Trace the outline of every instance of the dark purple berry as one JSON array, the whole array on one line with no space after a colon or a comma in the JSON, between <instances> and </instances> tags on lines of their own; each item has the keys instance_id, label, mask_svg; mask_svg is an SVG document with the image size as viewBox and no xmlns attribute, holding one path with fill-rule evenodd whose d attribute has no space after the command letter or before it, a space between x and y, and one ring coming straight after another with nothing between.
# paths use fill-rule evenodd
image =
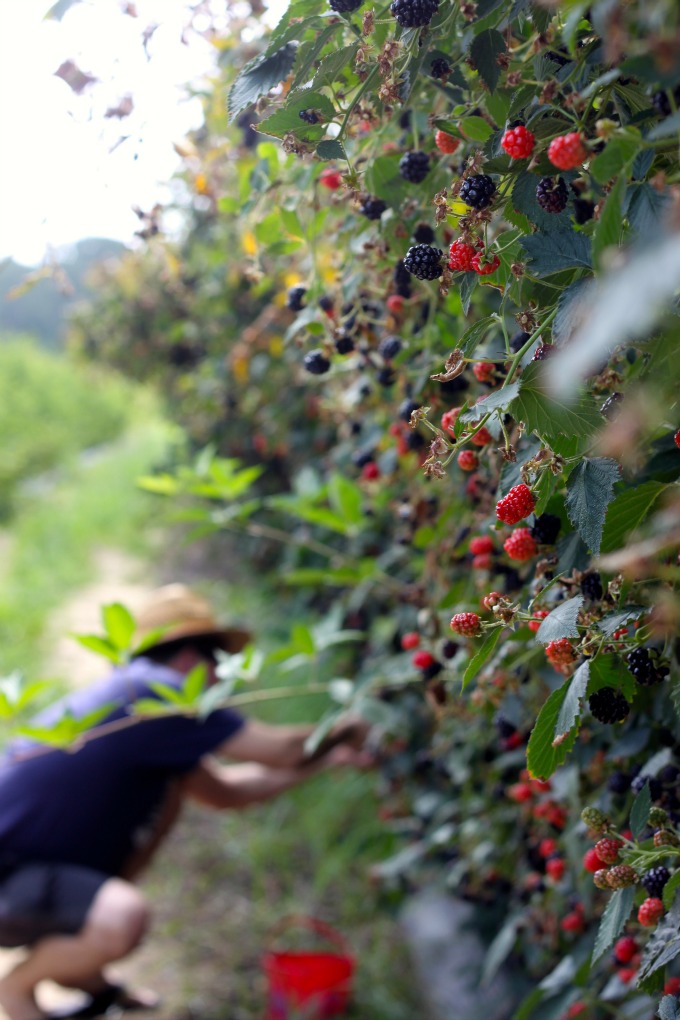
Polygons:
<instances>
[{"instance_id":1,"label":"dark purple berry","mask_svg":"<svg viewBox=\"0 0 680 1020\"><path fill-rule=\"evenodd\" d=\"M394 359L400 352L402 348L402 340L397 336L390 335L383 338L380 342L378 349L379 354L387 361Z\"/></svg>"},{"instance_id":2,"label":"dark purple berry","mask_svg":"<svg viewBox=\"0 0 680 1020\"><path fill-rule=\"evenodd\" d=\"M559 517L548 513L544 513L535 519L534 523L530 529L532 536L537 543L543 545L553 545L556 541L558 535L561 528L561 522Z\"/></svg>"},{"instance_id":3,"label":"dark purple berry","mask_svg":"<svg viewBox=\"0 0 680 1020\"><path fill-rule=\"evenodd\" d=\"M435 231L427 224L421 223L416 226L413 232L413 239L419 244L432 244L435 239Z\"/></svg>"},{"instance_id":4,"label":"dark purple berry","mask_svg":"<svg viewBox=\"0 0 680 1020\"><path fill-rule=\"evenodd\" d=\"M430 158L428 154L422 151L409 151L402 156L399 163L399 172L404 179L415 184L422 182L428 174L430 170Z\"/></svg>"},{"instance_id":5,"label":"dark purple berry","mask_svg":"<svg viewBox=\"0 0 680 1020\"><path fill-rule=\"evenodd\" d=\"M536 189L536 199L538 204L545 212L553 214L559 214L565 209L568 202L568 191L564 178L542 177L539 182Z\"/></svg>"},{"instance_id":6,"label":"dark purple berry","mask_svg":"<svg viewBox=\"0 0 680 1020\"><path fill-rule=\"evenodd\" d=\"M368 196L360 204L359 212L370 220L380 220L382 214L387 208L387 203L381 199Z\"/></svg>"},{"instance_id":7,"label":"dark purple berry","mask_svg":"<svg viewBox=\"0 0 680 1020\"><path fill-rule=\"evenodd\" d=\"M299 118L309 124L314 125L318 123L319 119L318 115L315 110L309 109L304 109L299 111Z\"/></svg>"},{"instance_id":8,"label":"dark purple berry","mask_svg":"<svg viewBox=\"0 0 680 1020\"><path fill-rule=\"evenodd\" d=\"M301 286L295 286L288 289L287 296L286 306L289 310L297 312L301 310L304 306L304 297L306 293L306 288Z\"/></svg>"},{"instance_id":9,"label":"dark purple berry","mask_svg":"<svg viewBox=\"0 0 680 1020\"><path fill-rule=\"evenodd\" d=\"M438 0L393 0L390 10L397 21L403 28L421 27L429 24L438 9Z\"/></svg>"},{"instance_id":10,"label":"dark purple berry","mask_svg":"<svg viewBox=\"0 0 680 1020\"><path fill-rule=\"evenodd\" d=\"M307 372L314 375L321 375L327 373L331 366L330 361L321 349L314 349L306 354L304 358L304 366Z\"/></svg>"},{"instance_id":11,"label":"dark purple berry","mask_svg":"<svg viewBox=\"0 0 680 1020\"><path fill-rule=\"evenodd\" d=\"M351 353L355 348L354 340L347 333L341 333L335 337L334 343L336 350L339 354L344 355Z\"/></svg>"},{"instance_id":12,"label":"dark purple berry","mask_svg":"<svg viewBox=\"0 0 680 1020\"><path fill-rule=\"evenodd\" d=\"M459 198L467 205L475 209L480 210L488 207L491 203L496 190L496 186L491 177L484 174L474 174L463 181L459 193Z\"/></svg>"},{"instance_id":13,"label":"dark purple berry","mask_svg":"<svg viewBox=\"0 0 680 1020\"><path fill-rule=\"evenodd\" d=\"M591 601L598 601L602 599L603 595L603 589L600 574L596 572L592 572L586 574L581 581L580 588L582 595L587 599Z\"/></svg>"},{"instance_id":14,"label":"dark purple berry","mask_svg":"<svg viewBox=\"0 0 680 1020\"><path fill-rule=\"evenodd\" d=\"M665 867L661 865L649 869L642 877L641 882L650 897L661 898L664 888L670 877L670 871Z\"/></svg>"},{"instance_id":15,"label":"dark purple berry","mask_svg":"<svg viewBox=\"0 0 680 1020\"><path fill-rule=\"evenodd\" d=\"M430 76L436 79L443 79L451 73L451 66L447 60L442 58L436 58L431 62L430 71Z\"/></svg>"},{"instance_id":16,"label":"dark purple berry","mask_svg":"<svg viewBox=\"0 0 680 1020\"><path fill-rule=\"evenodd\" d=\"M614 392L604 401L599 410L602 415L610 421L616 417L618 407L623 399L623 394L618 392Z\"/></svg>"},{"instance_id":17,"label":"dark purple berry","mask_svg":"<svg viewBox=\"0 0 680 1020\"><path fill-rule=\"evenodd\" d=\"M628 715L630 711L629 703L622 693L611 687L604 687L590 695L589 706L592 714L598 721L607 724L623 721Z\"/></svg>"},{"instance_id":18,"label":"dark purple berry","mask_svg":"<svg viewBox=\"0 0 680 1020\"><path fill-rule=\"evenodd\" d=\"M442 263L443 252L439 249L424 244L410 247L403 261L405 269L419 280L434 280L440 278L443 272Z\"/></svg>"}]
</instances>

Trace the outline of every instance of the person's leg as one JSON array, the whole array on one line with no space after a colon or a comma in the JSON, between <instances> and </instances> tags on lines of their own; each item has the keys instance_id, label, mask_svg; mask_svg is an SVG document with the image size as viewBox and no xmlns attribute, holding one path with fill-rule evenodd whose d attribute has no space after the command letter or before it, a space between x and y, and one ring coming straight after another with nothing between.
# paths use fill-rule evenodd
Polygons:
<instances>
[{"instance_id":1,"label":"person's leg","mask_svg":"<svg viewBox=\"0 0 680 1020\"><path fill-rule=\"evenodd\" d=\"M103 989L107 983L102 970L106 964L124 957L139 944L148 926L149 918L148 904L142 894L130 884L120 879L110 878L100 887L87 913L83 927L77 934L47 936L35 944L28 956L0 981L0 1004L10 1020L37 1020L43 1015L35 1000L35 988L40 981L48 979L67 987L79 988L94 994Z\"/></svg>"}]
</instances>

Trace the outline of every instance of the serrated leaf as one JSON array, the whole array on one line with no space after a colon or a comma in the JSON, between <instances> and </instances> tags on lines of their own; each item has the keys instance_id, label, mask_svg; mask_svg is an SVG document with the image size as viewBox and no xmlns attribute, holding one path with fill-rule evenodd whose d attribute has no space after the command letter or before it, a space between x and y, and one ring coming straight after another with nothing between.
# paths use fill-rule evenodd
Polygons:
<instances>
[{"instance_id":1,"label":"serrated leaf","mask_svg":"<svg viewBox=\"0 0 680 1020\"><path fill-rule=\"evenodd\" d=\"M483 118L476 116L470 116L461 119L458 125L459 130L462 135L469 140L484 142L488 140L493 133L493 128Z\"/></svg>"},{"instance_id":2,"label":"serrated leaf","mask_svg":"<svg viewBox=\"0 0 680 1020\"><path fill-rule=\"evenodd\" d=\"M643 786L635 798L631 809L630 818L630 826L634 839L638 840L648 824L649 811L652 803L648 781Z\"/></svg>"},{"instance_id":3,"label":"serrated leaf","mask_svg":"<svg viewBox=\"0 0 680 1020\"><path fill-rule=\"evenodd\" d=\"M593 257L596 268L602 268L602 256L605 250L611 247L619 247L623 226L623 211L622 206L626 185L625 176L620 176L606 198L600 217L597 222L592 245Z\"/></svg>"},{"instance_id":4,"label":"serrated leaf","mask_svg":"<svg viewBox=\"0 0 680 1020\"><path fill-rule=\"evenodd\" d=\"M639 142L632 138L613 138L603 151L592 160L590 170L593 177L601 184L605 184L612 178L619 174L623 168L635 155L639 146Z\"/></svg>"},{"instance_id":5,"label":"serrated leaf","mask_svg":"<svg viewBox=\"0 0 680 1020\"><path fill-rule=\"evenodd\" d=\"M516 382L492 392L487 396L480 400L470 409L459 415L460 420L468 422L480 420L486 413L502 410L506 410L519 393L520 382Z\"/></svg>"},{"instance_id":6,"label":"serrated leaf","mask_svg":"<svg viewBox=\"0 0 680 1020\"><path fill-rule=\"evenodd\" d=\"M676 898L671 908L652 933L645 948L639 970L638 979L643 980L649 975L668 963L680 954L680 898Z\"/></svg>"},{"instance_id":7,"label":"serrated leaf","mask_svg":"<svg viewBox=\"0 0 680 1020\"><path fill-rule=\"evenodd\" d=\"M259 132L281 138L288 133L293 133L304 139L311 140L318 140L324 132L324 127L322 123L311 125L300 119L300 112L307 109L316 111L324 121L332 120L335 115L335 111L332 103L328 97L321 93L304 90L289 95L285 105L266 119L260 122L256 127Z\"/></svg>"},{"instance_id":8,"label":"serrated leaf","mask_svg":"<svg viewBox=\"0 0 680 1020\"><path fill-rule=\"evenodd\" d=\"M527 254L529 274L541 278L550 276L565 269L582 268L591 269L592 263L591 242L587 235L568 230L548 234L540 233L521 238L520 243Z\"/></svg>"},{"instance_id":9,"label":"serrated leaf","mask_svg":"<svg viewBox=\"0 0 680 1020\"><path fill-rule=\"evenodd\" d=\"M590 660L590 680L588 686L588 696L608 685L618 690L631 702L636 690L635 680L628 670L622 668L621 658L615 654L601 654Z\"/></svg>"},{"instance_id":10,"label":"serrated leaf","mask_svg":"<svg viewBox=\"0 0 680 1020\"><path fill-rule=\"evenodd\" d=\"M611 896L601 919L593 951L591 962L593 964L607 951L622 932L632 909L634 897L634 886L617 890Z\"/></svg>"},{"instance_id":11,"label":"serrated leaf","mask_svg":"<svg viewBox=\"0 0 680 1020\"><path fill-rule=\"evenodd\" d=\"M347 160L347 156L344 148L341 142L335 139L322 140L317 146L316 151L317 156L323 160Z\"/></svg>"},{"instance_id":12,"label":"serrated leaf","mask_svg":"<svg viewBox=\"0 0 680 1020\"><path fill-rule=\"evenodd\" d=\"M608 458L589 458L585 457L571 473L567 482L567 494L565 503L569 519L594 555L599 554L607 509L613 498L614 485L620 478L620 468L617 462Z\"/></svg>"},{"instance_id":13,"label":"serrated leaf","mask_svg":"<svg viewBox=\"0 0 680 1020\"><path fill-rule=\"evenodd\" d=\"M669 994L663 996L658 1006L657 1013L659 1020L680 1020L680 1002L677 996Z\"/></svg>"},{"instance_id":14,"label":"serrated leaf","mask_svg":"<svg viewBox=\"0 0 680 1020\"><path fill-rule=\"evenodd\" d=\"M323 57L315 73L311 88L315 90L332 85L337 79L341 72L345 70L352 74L354 61L359 44L355 43L331 52Z\"/></svg>"},{"instance_id":15,"label":"serrated leaf","mask_svg":"<svg viewBox=\"0 0 680 1020\"><path fill-rule=\"evenodd\" d=\"M553 397L546 393L543 382L542 363L528 365L522 374L519 393L508 409L516 421L525 423L528 430L548 439L553 438L557 439L564 435L588 437L601 425L602 420L592 396L584 393L571 400Z\"/></svg>"},{"instance_id":16,"label":"serrated leaf","mask_svg":"<svg viewBox=\"0 0 680 1020\"><path fill-rule=\"evenodd\" d=\"M626 490L616 497L609 507L602 538L601 551L606 553L623 547L628 537L645 519L660 496L668 488L665 484L651 480L634 489Z\"/></svg>"},{"instance_id":17,"label":"serrated leaf","mask_svg":"<svg viewBox=\"0 0 680 1020\"><path fill-rule=\"evenodd\" d=\"M236 79L229 93L228 106L229 114L232 119L247 107L253 104L261 97L287 77L294 65L297 47L290 41L270 55L263 54L245 66Z\"/></svg>"},{"instance_id":18,"label":"serrated leaf","mask_svg":"<svg viewBox=\"0 0 680 1020\"><path fill-rule=\"evenodd\" d=\"M470 49L470 57L473 65L492 93L495 89L501 75L501 70L497 57L506 52L506 43L501 33L495 29L486 29L478 34L473 40Z\"/></svg>"},{"instance_id":19,"label":"serrated leaf","mask_svg":"<svg viewBox=\"0 0 680 1020\"><path fill-rule=\"evenodd\" d=\"M473 272L467 272L462 275L460 282L460 295L461 303L464 315L468 314L472 296L479 282L479 277L477 273Z\"/></svg>"},{"instance_id":20,"label":"serrated leaf","mask_svg":"<svg viewBox=\"0 0 680 1020\"><path fill-rule=\"evenodd\" d=\"M680 888L680 868L673 873L663 889L663 902L666 910L670 910L674 902L677 889Z\"/></svg>"},{"instance_id":21,"label":"serrated leaf","mask_svg":"<svg viewBox=\"0 0 680 1020\"><path fill-rule=\"evenodd\" d=\"M489 632L481 646L470 661L463 676L462 685L462 690L465 690L466 686L474 677L484 665L492 653L498 641L503 628L499 627Z\"/></svg>"},{"instance_id":22,"label":"serrated leaf","mask_svg":"<svg viewBox=\"0 0 680 1020\"><path fill-rule=\"evenodd\" d=\"M577 721L582 711L582 703L585 698L590 678L590 662L586 659L575 672L569 683L567 692L561 707L555 727L554 737L558 737L569 732Z\"/></svg>"},{"instance_id":23,"label":"serrated leaf","mask_svg":"<svg viewBox=\"0 0 680 1020\"><path fill-rule=\"evenodd\" d=\"M571 573L574 569L585 570L590 562L590 555L578 532L574 531L559 539L556 548L560 573Z\"/></svg>"},{"instance_id":24,"label":"serrated leaf","mask_svg":"<svg viewBox=\"0 0 680 1020\"><path fill-rule=\"evenodd\" d=\"M639 619L642 614L647 611L647 607L640 605L629 605L620 610L608 613L595 624L601 632L608 636L612 636L614 632L632 621Z\"/></svg>"},{"instance_id":25,"label":"serrated leaf","mask_svg":"<svg viewBox=\"0 0 680 1020\"><path fill-rule=\"evenodd\" d=\"M527 748L527 765L532 778L548 779L559 765L563 764L574 745L577 735L576 730L568 735L565 740L553 746L555 727L562 705L567 693L566 685L551 693L540 712L530 736Z\"/></svg>"},{"instance_id":26,"label":"serrated leaf","mask_svg":"<svg viewBox=\"0 0 680 1020\"><path fill-rule=\"evenodd\" d=\"M641 237L645 238L662 225L664 220L670 198L668 192L661 192L646 182L630 185L627 194L626 214L634 232Z\"/></svg>"},{"instance_id":27,"label":"serrated leaf","mask_svg":"<svg viewBox=\"0 0 680 1020\"><path fill-rule=\"evenodd\" d=\"M583 596L579 595L561 603L542 621L536 634L536 639L540 642L546 644L558 638L578 637L577 621L579 613L584 601Z\"/></svg>"}]
</instances>

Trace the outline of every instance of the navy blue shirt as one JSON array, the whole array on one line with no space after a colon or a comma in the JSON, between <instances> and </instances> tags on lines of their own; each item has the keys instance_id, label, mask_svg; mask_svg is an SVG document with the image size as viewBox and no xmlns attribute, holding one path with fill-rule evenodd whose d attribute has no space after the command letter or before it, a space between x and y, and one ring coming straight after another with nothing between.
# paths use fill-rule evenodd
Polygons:
<instances>
[{"instance_id":1,"label":"navy blue shirt","mask_svg":"<svg viewBox=\"0 0 680 1020\"><path fill-rule=\"evenodd\" d=\"M243 717L230 709L218 709L204 720L178 715L143 719L88 740L75 749L48 749L25 740L13 742L0 765L0 861L72 863L114 875L119 873L161 806L170 780L196 768L201 758L237 732L244 723ZM141 657L101 681L61 699L34 720L35 726L50 726L67 711L78 719L107 704L115 706L97 726L130 716L130 705L139 698L156 697L149 686L153 681L180 687L184 679L181 674Z\"/></svg>"}]
</instances>

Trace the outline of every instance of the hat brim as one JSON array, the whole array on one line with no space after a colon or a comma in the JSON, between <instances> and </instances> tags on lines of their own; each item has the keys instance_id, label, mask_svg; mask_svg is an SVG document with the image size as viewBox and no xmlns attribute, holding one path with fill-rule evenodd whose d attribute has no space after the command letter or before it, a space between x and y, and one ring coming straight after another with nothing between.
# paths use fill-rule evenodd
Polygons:
<instances>
[{"instance_id":1,"label":"hat brim","mask_svg":"<svg viewBox=\"0 0 680 1020\"><path fill-rule=\"evenodd\" d=\"M250 642L252 637L251 632L237 628L216 628L197 621L174 625L162 629L155 640L155 634L150 634L140 640L138 647L139 651L144 651L165 646L183 638L197 637L214 639L216 647L230 654L235 654L239 652Z\"/></svg>"}]
</instances>

